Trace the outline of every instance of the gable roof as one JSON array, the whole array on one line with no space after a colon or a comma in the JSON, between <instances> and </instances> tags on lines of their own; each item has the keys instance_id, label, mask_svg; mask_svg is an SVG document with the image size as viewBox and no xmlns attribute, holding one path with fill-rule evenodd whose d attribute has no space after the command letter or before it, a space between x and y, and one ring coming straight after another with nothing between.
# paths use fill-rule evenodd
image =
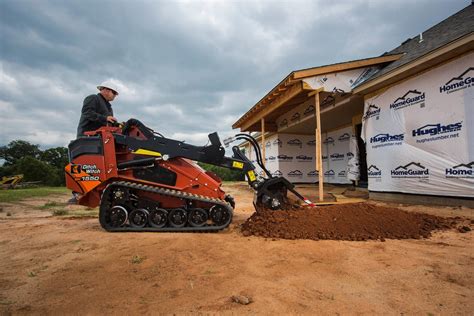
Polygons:
<instances>
[{"instance_id":1,"label":"gable roof","mask_svg":"<svg viewBox=\"0 0 474 316\"><path fill-rule=\"evenodd\" d=\"M359 87L367 85L374 80L421 57L456 40L473 33L474 31L474 4L470 5L420 34L412 38L408 39L399 46L389 52L382 55L403 54L403 56L384 67L357 87L355 89L359 90Z\"/></svg>"}]
</instances>

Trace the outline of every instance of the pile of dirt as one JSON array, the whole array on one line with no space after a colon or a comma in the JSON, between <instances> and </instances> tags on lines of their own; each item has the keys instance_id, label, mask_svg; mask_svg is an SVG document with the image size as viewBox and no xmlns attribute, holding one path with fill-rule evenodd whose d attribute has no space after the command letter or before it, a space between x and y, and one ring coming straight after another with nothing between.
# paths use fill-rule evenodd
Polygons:
<instances>
[{"instance_id":1,"label":"pile of dirt","mask_svg":"<svg viewBox=\"0 0 474 316\"><path fill-rule=\"evenodd\" d=\"M252 235L270 238L299 239L312 239L353 240L360 241L365 240L406 239L428 238L433 230L447 229L456 226L457 218L448 219L426 214L407 212L396 208L379 206L366 203L352 203L311 208L303 208L294 210L282 211L262 210L252 215L241 227L244 236Z\"/></svg>"}]
</instances>

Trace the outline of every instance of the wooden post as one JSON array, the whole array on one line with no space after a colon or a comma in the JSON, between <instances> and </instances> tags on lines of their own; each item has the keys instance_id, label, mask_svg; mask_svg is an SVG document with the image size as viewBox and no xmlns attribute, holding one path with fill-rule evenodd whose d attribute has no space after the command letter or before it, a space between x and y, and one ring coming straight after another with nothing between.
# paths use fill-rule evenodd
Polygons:
<instances>
[{"instance_id":1,"label":"wooden post","mask_svg":"<svg viewBox=\"0 0 474 316\"><path fill-rule=\"evenodd\" d=\"M261 138L262 156L262 162L265 167L265 156L266 158L265 150L266 146L265 145L265 120L263 117L261 120Z\"/></svg>"},{"instance_id":2,"label":"wooden post","mask_svg":"<svg viewBox=\"0 0 474 316\"><path fill-rule=\"evenodd\" d=\"M316 133L315 137L316 143L316 167L318 172L319 180L319 200L321 203L324 199L323 178L323 171L324 173L322 162L322 158L321 135L321 131L320 108L320 98L319 96L320 92L319 91L315 94L316 122Z\"/></svg>"}]
</instances>

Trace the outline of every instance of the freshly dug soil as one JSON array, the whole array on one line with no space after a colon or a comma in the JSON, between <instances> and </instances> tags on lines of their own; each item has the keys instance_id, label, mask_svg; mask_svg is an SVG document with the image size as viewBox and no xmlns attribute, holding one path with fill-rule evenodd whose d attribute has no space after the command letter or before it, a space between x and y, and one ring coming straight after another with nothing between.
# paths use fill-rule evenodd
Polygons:
<instances>
[{"instance_id":1,"label":"freshly dug soil","mask_svg":"<svg viewBox=\"0 0 474 316\"><path fill-rule=\"evenodd\" d=\"M396 208L379 206L365 203L344 204L282 211L262 210L252 215L241 227L244 236L252 235L270 238L297 239L310 239L317 240L321 239L344 240L373 240L378 239L383 241L386 239L411 239L428 238L433 230L446 229L456 226L456 218L447 219L427 214L406 212Z\"/></svg>"}]
</instances>

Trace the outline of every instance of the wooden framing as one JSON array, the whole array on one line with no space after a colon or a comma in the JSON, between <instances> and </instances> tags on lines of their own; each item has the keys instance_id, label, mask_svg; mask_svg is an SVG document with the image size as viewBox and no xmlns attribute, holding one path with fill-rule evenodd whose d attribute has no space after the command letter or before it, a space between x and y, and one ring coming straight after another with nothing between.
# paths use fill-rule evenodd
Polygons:
<instances>
[{"instance_id":1,"label":"wooden framing","mask_svg":"<svg viewBox=\"0 0 474 316\"><path fill-rule=\"evenodd\" d=\"M232 125L232 128L239 128L243 131L247 131L261 120L262 117L266 117L271 113L283 105L301 92L306 91L313 91L313 89L301 79L321 74L331 73L391 62L400 58L402 54L389 55L346 62L330 65L294 71L287 76L241 117ZM268 119L266 125L268 131Z\"/></svg>"},{"instance_id":2,"label":"wooden framing","mask_svg":"<svg viewBox=\"0 0 474 316\"><path fill-rule=\"evenodd\" d=\"M263 116L261 119L261 138L262 156L262 162L265 167L265 160L266 154L265 149L266 151L265 140L265 119Z\"/></svg>"},{"instance_id":3,"label":"wooden framing","mask_svg":"<svg viewBox=\"0 0 474 316\"><path fill-rule=\"evenodd\" d=\"M274 111L283 105L297 95L305 90L303 86L302 82L299 83L292 86L285 90L285 92L278 96L272 103L267 105L264 109L257 113L255 115L248 119L240 125L241 131L246 131L250 127L259 121L270 113ZM233 128L238 128L237 123L233 124Z\"/></svg>"},{"instance_id":4,"label":"wooden framing","mask_svg":"<svg viewBox=\"0 0 474 316\"><path fill-rule=\"evenodd\" d=\"M322 202L324 200L323 177L322 156L321 139L321 135L320 104L320 100L319 96L321 91L317 91L314 96L315 100L316 118L316 128L315 132L316 150L316 169L318 172L319 182L318 180L319 196L319 202Z\"/></svg>"},{"instance_id":5,"label":"wooden framing","mask_svg":"<svg viewBox=\"0 0 474 316\"><path fill-rule=\"evenodd\" d=\"M358 68L370 66L376 64L391 62L399 59L404 54L394 54L392 55L388 55L372 58L340 63L321 67L317 67L293 72L291 79L295 80L318 75L337 72Z\"/></svg>"}]
</instances>

